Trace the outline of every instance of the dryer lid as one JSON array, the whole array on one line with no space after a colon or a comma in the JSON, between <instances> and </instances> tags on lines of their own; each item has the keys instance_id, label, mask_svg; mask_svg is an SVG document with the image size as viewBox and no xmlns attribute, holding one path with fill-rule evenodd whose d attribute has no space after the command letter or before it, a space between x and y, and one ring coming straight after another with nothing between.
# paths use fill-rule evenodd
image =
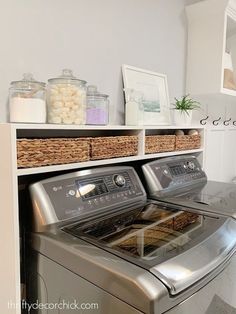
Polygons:
<instances>
[{"instance_id":1,"label":"dryer lid","mask_svg":"<svg viewBox=\"0 0 236 314\"><path fill-rule=\"evenodd\" d=\"M168 195L162 196L155 194L151 195L152 199L156 199L164 202L180 206L181 207L192 208L204 211L218 214L236 219L236 185L231 183L227 183L211 181L207 181L207 182L201 185L195 187L190 190L186 191L178 191L178 193L169 193Z\"/></svg>"}]
</instances>

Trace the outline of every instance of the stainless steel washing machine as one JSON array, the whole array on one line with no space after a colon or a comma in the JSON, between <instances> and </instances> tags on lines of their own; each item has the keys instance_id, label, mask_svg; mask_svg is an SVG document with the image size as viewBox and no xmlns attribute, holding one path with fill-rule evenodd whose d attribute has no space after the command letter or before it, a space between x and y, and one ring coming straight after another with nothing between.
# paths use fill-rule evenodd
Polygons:
<instances>
[{"instance_id":1,"label":"stainless steel washing machine","mask_svg":"<svg viewBox=\"0 0 236 314\"><path fill-rule=\"evenodd\" d=\"M30 278L28 290L41 304L72 304L76 301L78 306L88 304L87 309L77 308L77 313L121 314L141 313L156 314L166 313L197 314L203 313L212 314L233 313L236 306L236 284L236 259L234 254L236 249L236 220L211 213L204 213L199 211L176 208L176 206L155 201L148 201L143 186L133 168L124 166L92 169L72 173L44 180L34 184L30 187L34 216L34 231L31 236L32 253ZM62 308L48 311L41 309L38 313L75 313L74 309ZM92 303L97 308L88 308Z\"/></svg>"}]
</instances>

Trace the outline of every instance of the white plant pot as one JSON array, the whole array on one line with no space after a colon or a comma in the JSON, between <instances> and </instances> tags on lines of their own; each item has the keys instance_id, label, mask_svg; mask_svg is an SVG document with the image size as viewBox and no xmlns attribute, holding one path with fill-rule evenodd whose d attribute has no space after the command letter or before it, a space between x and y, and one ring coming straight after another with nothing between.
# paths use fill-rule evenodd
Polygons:
<instances>
[{"instance_id":1,"label":"white plant pot","mask_svg":"<svg viewBox=\"0 0 236 314\"><path fill-rule=\"evenodd\" d=\"M185 111L177 110L173 110L173 116L174 124L177 125L191 125L192 119L192 110L189 110L187 114Z\"/></svg>"}]
</instances>

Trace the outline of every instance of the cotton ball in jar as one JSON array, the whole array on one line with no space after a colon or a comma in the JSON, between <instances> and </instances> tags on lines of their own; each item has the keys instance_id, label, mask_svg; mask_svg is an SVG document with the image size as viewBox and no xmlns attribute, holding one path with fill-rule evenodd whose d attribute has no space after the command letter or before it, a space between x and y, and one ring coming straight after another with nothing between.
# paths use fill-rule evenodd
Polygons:
<instances>
[{"instance_id":1,"label":"cotton ball in jar","mask_svg":"<svg viewBox=\"0 0 236 314\"><path fill-rule=\"evenodd\" d=\"M188 135L199 135L199 132L196 130L193 129L188 131Z\"/></svg>"},{"instance_id":2,"label":"cotton ball in jar","mask_svg":"<svg viewBox=\"0 0 236 314\"><path fill-rule=\"evenodd\" d=\"M183 136L184 135L184 131L182 130L176 130L175 133L176 136Z\"/></svg>"}]
</instances>

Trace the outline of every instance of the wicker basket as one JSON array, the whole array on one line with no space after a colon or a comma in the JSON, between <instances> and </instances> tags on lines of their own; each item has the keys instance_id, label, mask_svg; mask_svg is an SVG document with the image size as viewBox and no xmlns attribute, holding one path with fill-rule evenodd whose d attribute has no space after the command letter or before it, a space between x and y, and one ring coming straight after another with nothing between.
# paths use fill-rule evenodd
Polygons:
<instances>
[{"instance_id":1,"label":"wicker basket","mask_svg":"<svg viewBox=\"0 0 236 314\"><path fill-rule=\"evenodd\" d=\"M132 156L137 155L138 151L138 137L136 136L116 136L112 137L99 137L91 138L90 142L91 146L90 155L92 160L105 159L119 157Z\"/></svg>"},{"instance_id":2,"label":"wicker basket","mask_svg":"<svg viewBox=\"0 0 236 314\"><path fill-rule=\"evenodd\" d=\"M182 135L180 136L176 136L176 139L175 150L179 151L182 150L186 150L197 149L201 147L201 139L200 135Z\"/></svg>"},{"instance_id":3,"label":"wicker basket","mask_svg":"<svg viewBox=\"0 0 236 314\"><path fill-rule=\"evenodd\" d=\"M51 165L72 163L84 161L89 161L89 139L79 138L49 138L47 139L17 139L17 162L18 168L24 168Z\"/></svg>"},{"instance_id":4,"label":"wicker basket","mask_svg":"<svg viewBox=\"0 0 236 314\"><path fill-rule=\"evenodd\" d=\"M145 139L145 153L147 154L154 153L165 152L174 151L175 147L175 135L153 135L149 136L146 136Z\"/></svg>"}]
</instances>

